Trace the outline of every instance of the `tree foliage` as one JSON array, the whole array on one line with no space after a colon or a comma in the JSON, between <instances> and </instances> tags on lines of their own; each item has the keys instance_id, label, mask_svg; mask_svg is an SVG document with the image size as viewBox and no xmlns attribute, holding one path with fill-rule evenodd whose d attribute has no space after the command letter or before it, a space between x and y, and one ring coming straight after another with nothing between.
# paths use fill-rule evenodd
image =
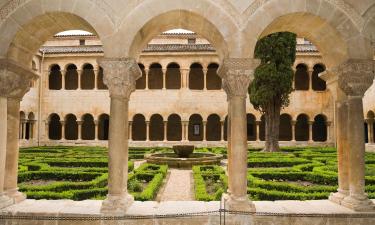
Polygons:
<instances>
[{"instance_id":1,"label":"tree foliage","mask_svg":"<svg viewBox=\"0 0 375 225\"><path fill-rule=\"evenodd\" d=\"M253 105L255 109L265 113L265 111L270 104L280 105L282 107L288 106L289 102L289 95L292 91L293 72L292 68L296 55L296 36L294 33L286 32L280 32L278 33L274 33L267 36L258 41L255 50L255 57L261 60L260 66L255 70L254 79L249 88L250 101Z\"/></svg>"}]
</instances>

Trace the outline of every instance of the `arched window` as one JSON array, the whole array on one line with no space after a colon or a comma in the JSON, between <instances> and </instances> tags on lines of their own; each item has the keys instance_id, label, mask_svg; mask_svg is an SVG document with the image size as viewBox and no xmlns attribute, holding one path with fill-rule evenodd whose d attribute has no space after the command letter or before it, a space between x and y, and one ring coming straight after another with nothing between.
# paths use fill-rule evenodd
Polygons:
<instances>
[{"instance_id":1,"label":"arched window","mask_svg":"<svg viewBox=\"0 0 375 225\"><path fill-rule=\"evenodd\" d=\"M163 87L163 73L161 64L155 63L150 66L148 79L149 81L148 83L149 89L162 89Z\"/></svg>"},{"instance_id":2,"label":"arched window","mask_svg":"<svg viewBox=\"0 0 375 225\"><path fill-rule=\"evenodd\" d=\"M132 140L137 141L145 141L146 139L146 125L145 118L144 116L140 114L136 114L135 116L134 114L132 125Z\"/></svg>"},{"instance_id":3,"label":"arched window","mask_svg":"<svg viewBox=\"0 0 375 225\"><path fill-rule=\"evenodd\" d=\"M190 66L189 79L189 89L194 90L203 90L204 88L204 76L203 69L202 65L198 63L195 63Z\"/></svg>"},{"instance_id":4,"label":"arched window","mask_svg":"<svg viewBox=\"0 0 375 225\"><path fill-rule=\"evenodd\" d=\"M68 114L65 118L65 138L68 140L77 140L78 138L78 125L76 116L72 114Z\"/></svg>"},{"instance_id":5,"label":"arched window","mask_svg":"<svg viewBox=\"0 0 375 225\"><path fill-rule=\"evenodd\" d=\"M224 140L227 141L228 137L228 130L229 132L228 125L228 116L226 116L224 122Z\"/></svg>"},{"instance_id":6,"label":"arched window","mask_svg":"<svg viewBox=\"0 0 375 225\"><path fill-rule=\"evenodd\" d=\"M206 131L206 137L207 141L220 141L221 139L221 124L220 117L216 114L212 114L207 117Z\"/></svg>"},{"instance_id":7,"label":"arched window","mask_svg":"<svg viewBox=\"0 0 375 225\"><path fill-rule=\"evenodd\" d=\"M49 117L49 139L52 140L60 140L61 138L61 126L60 117L56 114L51 114Z\"/></svg>"},{"instance_id":8,"label":"arched window","mask_svg":"<svg viewBox=\"0 0 375 225\"><path fill-rule=\"evenodd\" d=\"M320 64L316 64L313 68L312 79L312 89L316 91L322 91L326 90L326 82L322 79L319 77L319 73L320 73L326 70L324 66Z\"/></svg>"},{"instance_id":9,"label":"arched window","mask_svg":"<svg viewBox=\"0 0 375 225\"><path fill-rule=\"evenodd\" d=\"M191 141L202 141L203 139L203 124L202 122L203 120L201 116L197 114L192 114L189 119L188 132L188 140Z\"/></svg>"},{"instance_id":10,"label":"arched window","mask_svg":"<svg viewBox=\"0 0 375 225\"><path fill-rule=\"evenodd\" d=\"M34 135L34 126L35 116L33 112L30 112L28 115L28 120L26 124L26 135L25 139L29 140L35 138L33 137Z\"/></svg>"},{"instance_id":11,"label":"arched window","mask_svg":"<svg viewBox=\"0 0 375 225\"><path fill-rule=\"evenodd\" d=\"M19 124L19 139L25 139L24 133L25 135L25 129L24 124L26 121L26 116L24 112L22 111L20 111L19 116L20 123Z\"/></svg>"},{"instance_id":12,"label":"arched window","mask_svg":"<svg viewBox=\"0 0 375 225\"><path fill-rule=\"evenodd\" d=\"M173 114L168 117L167 128L167 140L170 141L181 141L182 139L182 127L181 120L180 116L176 114Z\"/></svg>"},{"instance_id":13,"label":"arched window","mask_svg":"<svg viewBox=\"0 0 375 225\"><path fill-rule=\"evenodd\" d=\"M99 129L98 127L99 131L98 138L100 140L108 140L109 134L109 115L105 114L103 114L99 116L99 125L98 123Z\"/></svg>"},{"instance_id":14,"label":"arched window","mask_svg":"<svg viewBox=\"0 0 375 225\"><path fill-rule=\"evenodd\" d=\"M50 70L49 77L49 89L52 90L58 90L62 89L62 76L60 68L58 65L53 65Z\"/></svg>"},{"instance_id":15,"label":"arched window","mask_svg":"<svg viewBox=\"0 0 375 225\"><path fill-rule=\"evenodd\" d=\"M89 114L85 114L82 118L83 123L82 124L82 139L85 140L94 140L95 138L95 125L93 116Z\"/></svg>"},{"instance_id":16,"label":"arched window","mask_svg":"<svg viewBox=\"0 0 375 225\"><path fill-rule=\"evenodd\" d=\"M308 69L306 65L302 64L298 64L296 68L295 77L295 90L309 90L309 78Z\"/></svg>"},{"instance_id":17,"label":"arched window","mask_svg":"<svg viewBox=\"0 0 375 225\"><path fill-rule=\"evenodd\" d=\"M90 90L95 88L95 74L93 66L91 64L87 64L85 65L84 65L80 79L81 79L81 89L86 90Z\"/></svg>"},{"instance_id":18,"label":"arched window","mask_svg":"<svg viewBox=\"0 0 375 225\"><path fill-rule=\"evenodd\" d=\"M99 70L97 78L97 89L101 90L105 90L109 88L104 84L104 77L103 68L101 67L99 67Z\"/></svg>"},{"instance_id":19,"label":"arched window","mask_svg":"<svg viewBox=\"0 0 375 225\"><path fill-rule=\"evenodd\" d=\"M68 90L76 90L78 87L78 76L77 67L73 64L69 64L66 70L65 79L65 89Z\"/></svg>"},{"instance_id":20,"label":"arched window","mask_svg":"<svg viewBox=\"0 0 375 225\"><path fill-rule=\"evenodd\" d=\"M142 77L140 77L140 78L136 80L136 89L145 89L146 87L146 77L145 66L142 64L138 64L139 67L142 73Z\"/></svg>"},{"instance_id":21,"label":"arched window","mask_svg":"<svg viewBox=\"0 0 375 225\"><path fill-rule=\"evenodd\" d=\"M150 135L149 139L152 141L163 141L164 139L164 125L163 118L162 116L158 114L155 114L151 116L150 121L150 125L149 130L150 128L149 135Z\"/></svg>"},{"instance_id":22,"label":"arched window","mask_svg":"<svg viewBox=\"0 0 375 225\"><path fill-rule=\"evenodd\" d=\"M280 117L279 135L279 140L282 141L291 141L292 139L292 131L291 120L291 116L287 114L282 114Z\"/></svg>"},{"instance_id":23,"label":"arched window","mask_svg":"<svg viewBox=\"0 0 375 225\"><path fill-rule=\"evenodd\" d=\"M181 79L180 66L176 63L172 63L167 66L166 77L166 89L180 89L181 87Z\"/></svg>"},{"instance_id":24,"label":"arched window","mask_svg":"<svg viewBox=\"0 0 375 225\"><path fill-rule=\"evenodd\" d=\"M308 141L309 139L309 120L308 116L304 114L300 114L297 118L295 128L295 140L298 141Z\"/></svg>"},{"instance_id":25,"label":"arched window","mask_svg":"<svg viewBox=\"0 0 375 225\"><path fill-rule=\"evenodd\" d=\"M247 140L250 141L255 141L256 139L256 119L254 115L252 114L247 114Z\"/></svg>"},{"instance_id":26,"label":"arched window","mask_svg":"<svg viewBox=\"0 0 375 225\"><path fill-rule=\"evenodd\" d=\"M220 90L221 88L221 79L218 75L217 72L219 65L215 63L211 63L208 67L207 69L206 80L207 90Z\"/></svg>"},{"instance_id":27,"label":"arched window","mask_svg":"<svg viewBox=\"0 0 375 225\"><path fill-rule=\"evenodd\" d=\"M324 115L319 114L314 118L313 127L313 133L312 138L313 136L313 141L322 142L327 140L327 131L326 120Z\"/></svg>"}]
</instances>

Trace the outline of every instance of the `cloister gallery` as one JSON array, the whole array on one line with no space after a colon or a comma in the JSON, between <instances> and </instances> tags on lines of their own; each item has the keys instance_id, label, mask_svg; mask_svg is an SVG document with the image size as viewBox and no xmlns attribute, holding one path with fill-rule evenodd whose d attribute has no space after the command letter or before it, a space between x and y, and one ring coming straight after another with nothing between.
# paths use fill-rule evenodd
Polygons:
<instances>
[{"instance_id":1,"label":"cloister gallery","mask_svg":"<svg viewBox=\"0 0 375 225\"><path fill-rule=\"evenodd\" d=\"M258 0L245 1L177 0L126 1L108 0L99 1L89 0L1 0L0 5L0 210L0 215L7 214L7 207L19 204L27 198L18 188L19 148L37 146L108 146L108 196L100 205L99 215L124 216L130 207L133 212L142 212L142 208L127 191L129 147L170 147L178 143L193 144L200 147L228 147L228 161L226 171L228 178L228 189L223 198L226 210L245 213L233 215L233 224L252 224L255 220L248 216L259 208L247 195L247 152L249 146L260 147L264 146L265 130L264 116L249 103L248 88L254 77L254 71L261 61L254 58L255 45L259 39L275 32L288 31L297 34L297 56L293 66L294 72L293 91L290 97L290 105L282 110L280 117L280 145L285 146L329 146L337 148L338 192L330 194L329 201L362 219L361 225L374 222L374 203L365 193L365 150L374 151L375 88L373 82L375 75L375 2L371 0ZM193 224L216 224L217 220L203 217L200 221L184 221ZM270 217L274 224L305 224L300 221L280 220ZM59 33L71 30L80 30L88 33L72 34ZM15 221L10 217L3 217L10 225ZM337 223L350 225L350 218ZM186 29L178 32L165 32L173 29ZM172 222L161 219L160 223ZM304 221L309 224L309 215ZM337 224L331 221L324 224Z\"/></svg>"}]
</instances>

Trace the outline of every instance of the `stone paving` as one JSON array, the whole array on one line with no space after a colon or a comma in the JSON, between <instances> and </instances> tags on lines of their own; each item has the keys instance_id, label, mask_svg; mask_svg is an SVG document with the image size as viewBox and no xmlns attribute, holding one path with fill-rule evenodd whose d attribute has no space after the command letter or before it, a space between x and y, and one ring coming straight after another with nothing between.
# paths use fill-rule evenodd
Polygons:
<instances>
[{"instance_id":1,"label":"stone paving","mask_svg":"<svg viewBox=\"0 0 375 225\"><path fill-rule=\"evenodd\" d=\"M163 193L161 194L160 201L189 201L194 200L193 187L192 182L192 170L172 169L174 168L170 169L169 168L170 173L169 178L164 189Z\"/></svg>"}]
</instances>

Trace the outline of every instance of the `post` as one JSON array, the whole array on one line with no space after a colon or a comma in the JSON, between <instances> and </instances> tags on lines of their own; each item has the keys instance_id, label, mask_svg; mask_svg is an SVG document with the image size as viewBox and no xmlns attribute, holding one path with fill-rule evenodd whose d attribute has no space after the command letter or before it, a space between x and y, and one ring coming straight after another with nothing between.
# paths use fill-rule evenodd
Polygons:
<instances>
[{"instance_id":1,"label":"post","mask_svg":"<svg viewBox=\"0 0 375 225\"><path fill-rule=\"evenodd\" d=\"M222 79L224 89L228 97L228 114L230 134L228 138L228 185L229 189L227 194L223 196L226 206L229 210L242 211L255 211L255 206L249 199L247 193L247 135L246 102L248 87L253 78L255 69L259 65L260 61L255 59L239 58L225 58L219 70L219 75Z\"/></svg>"},{"instance_id":2,"label":"post","mask_svg":"<svg viewBox=\"0 0 375 225\"><path fill-rule=\"evenodd\" d=\"M110 215L125 215L126 210L134 201L132 196L128 194L127 189L128 167L128 128L129 123L128 119L129 107L129 101L131 93L135 90L136 80L142 76L142 73L135 59L129 58L122 59L110 58L104 58L99 61L99 63L104 70L104 83L108 86L111 98L110 109L110 115L109 146L109 164L108 193L107 198L102 202L101 212Z\"/></svg>"}]
</instances>

